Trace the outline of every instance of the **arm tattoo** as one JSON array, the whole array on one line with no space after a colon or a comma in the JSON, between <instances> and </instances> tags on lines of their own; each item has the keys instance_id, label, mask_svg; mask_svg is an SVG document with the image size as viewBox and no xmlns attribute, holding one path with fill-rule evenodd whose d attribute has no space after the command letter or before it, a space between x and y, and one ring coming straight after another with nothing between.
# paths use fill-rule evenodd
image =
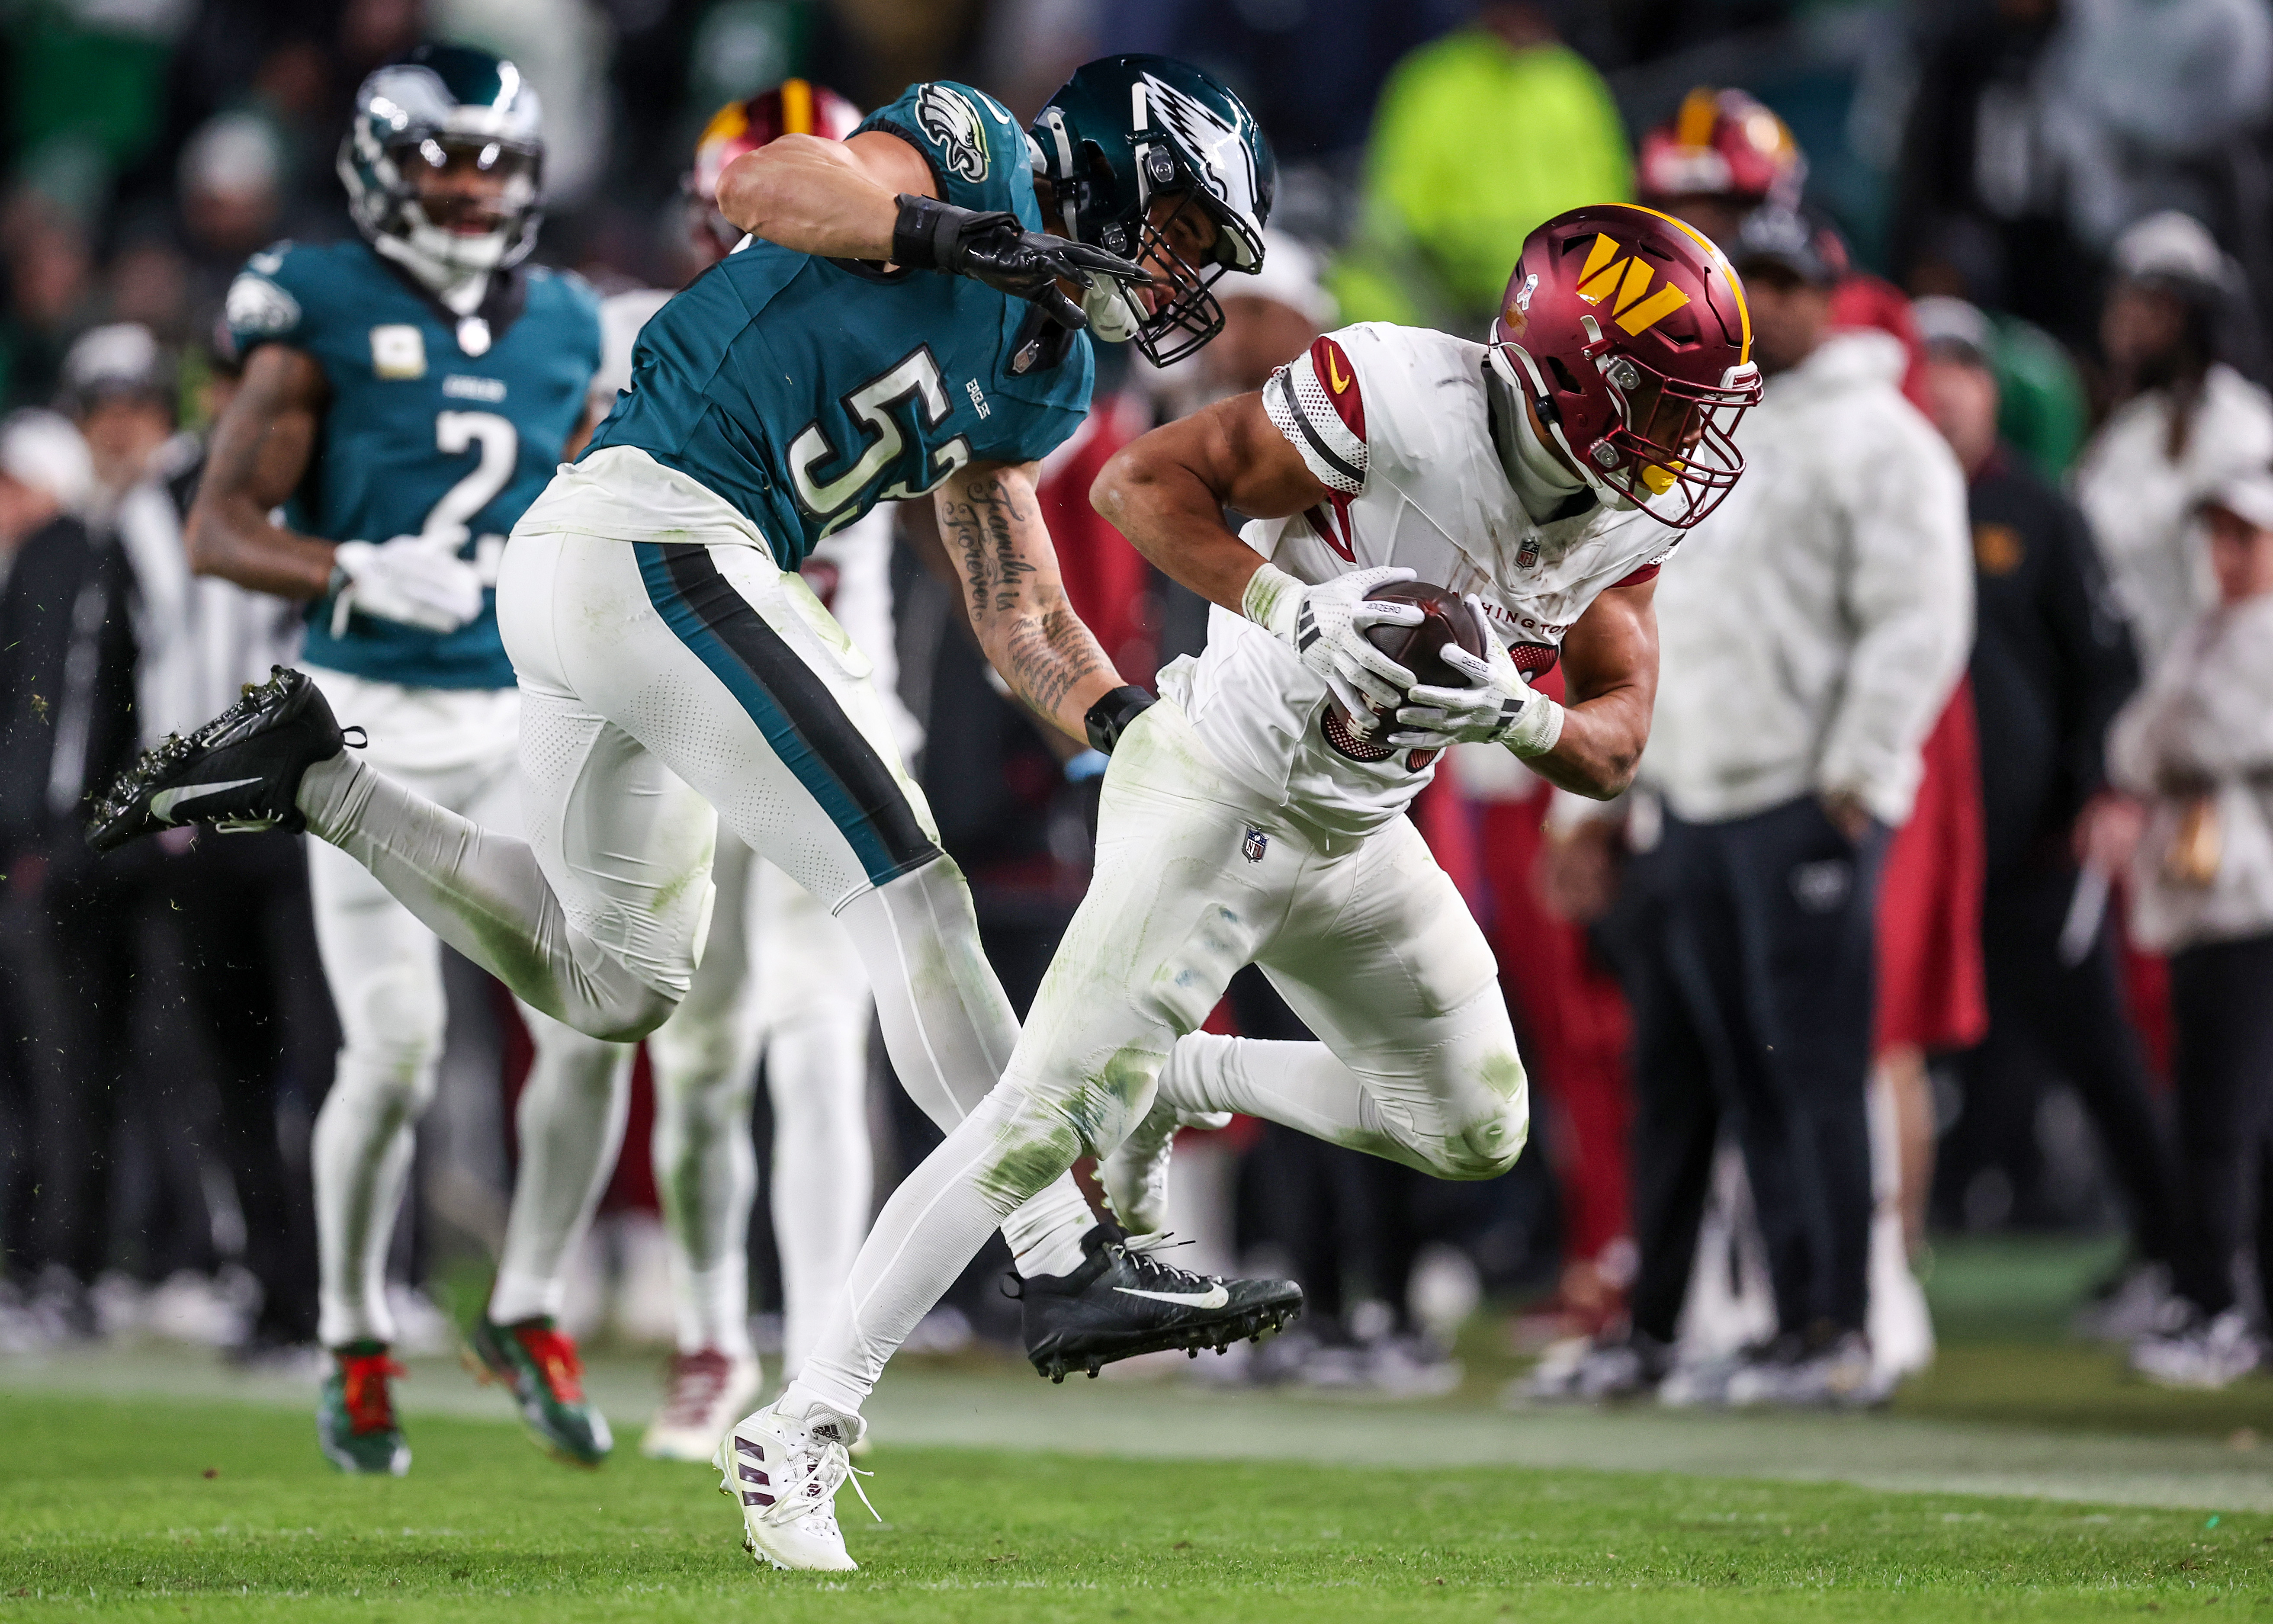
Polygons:
<instances>
[{"instance_id":1,"label":"arm tattoo","mask_svg":"<svg viewBox=\"0 0 2273 1624\"><path fill-rule=\"evenodd\" d=\"M975 625L991 615L1016 610L1035 566L1018 553L1016 526L1034 517L1033 512L1018 505L1016 495L998 475L973 480L964 487L965 500L947 499L941 503L942 523L953 551L959 557L970 595L970 607Z\"/></svg>"},{"instance_id":2,"label":"arm tattoo","mask_svg":"<svg viewBox=\"0 0 2273 1624\"><path fill-rule=\"evenodd\" d=\"M1040 715L1053 717L1069 694L1092 674L1111 670L1110 662L1056 585L1039 582L1038 565L1021 549L1024 528L1039 520L1037 508L1000 475L986 475L971 480L939 504L943 541L963 571L972 622L1006 683Z\"/></svg>"},{"instance_id":3,"label":"arm tattoo","mask_svg":"<svg viewBox=\"0 0 2273 1624\"><path fill-rule=\"evenodd\" d=\"M1056 605L1040 615L1022 617L1010 630L1005 644L1005 680L1040 715L1052 717L1070 692L1089 676L1111 669L1093 635L1061 599Z\"/></svg>"}]
</instances>

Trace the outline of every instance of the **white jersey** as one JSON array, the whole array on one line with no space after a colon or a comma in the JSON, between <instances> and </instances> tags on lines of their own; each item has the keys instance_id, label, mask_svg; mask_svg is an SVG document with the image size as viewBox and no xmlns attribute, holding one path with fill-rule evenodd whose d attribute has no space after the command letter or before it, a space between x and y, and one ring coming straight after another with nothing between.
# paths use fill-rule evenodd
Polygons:
<instances>
[{"instance_id":1,"label":"white jersey","mask_svg":"<svg viewBox=\"0 0 2273 1624\"><path fill-rule=\"evenodd\" d=\"M1574 514L1540 524L1530 518L1503 466L1490 432L1483 346L1433 331L1366 322L1330 333L1273 377L1262 393L1270 417L1332 495L1330 503L1293 518L1250 522L1242 538L1280 568L1309 585L1374 566L1408 566L1422 581L1481 598L1497 634L1527 674L1552 666L1564 634L1603 589L1647 574L1670 553L1679 536L1643 514L1588 504ZM1402 811L1434 774L1434 752L1402 750L1375 764L1350 760L1327 745L1321 726L1327 687L1264 629L1219 608L1212 611L1207 647L1161 672L1161 692L1182 705L1227 774L1330 834L1364 834Z\"/></svg>"}]
</instances>

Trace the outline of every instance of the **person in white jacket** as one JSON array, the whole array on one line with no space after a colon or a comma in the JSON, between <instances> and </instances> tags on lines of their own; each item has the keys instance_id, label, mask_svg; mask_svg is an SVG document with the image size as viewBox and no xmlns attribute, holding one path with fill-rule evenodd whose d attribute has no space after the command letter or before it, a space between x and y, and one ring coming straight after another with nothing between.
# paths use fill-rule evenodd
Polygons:
<instances>
[{"instance_id":1,"label":"person in white jacket","mask_svg":"<svg viewBox=\"0 0 2273 1624\"><path fill-rule=\"evenodd\" d=\"M2261 469L2225 482L2200 508L2217 601L2179 630L2164 660L2110 731L2110 776L2133 800L2101 807L2116 844L2129 846L2131 923L2142 947L2170 954L2175 1094L2181 1159L2174 1283L2192 1312L2188 1324L2135 1343L2131 1364L2148 1379L2175 1387L2221 1388L2265 1361L2268 1348L2237 1298L2233 1267L2247 1241L2245 1213L2254 1205L2259 1278L2273 1289L2273 475Z\"/></svg>"},{"instance_id":2,"label":"person in white jacket","mask_svg":"<svg viewBox=\"0 0 2273 1624\"><path fill-rule=\"evenodd\" d=\"M1877 883L1889 831L1906 819L1921 775L1920 747L1960 676L1970 646L1973 581L1963 477L1948 447L1898 390L1904 358L1898 342L1879 332L1830 333L1831 269L1814 226L1774 206L1750 216L1732 256L1746 281L1766 394L1740 432L1749 472L1660 579L1662 685L1640 782L1664 803L1662 839L1632 878L1661 891L1662 928L1625 967L1637 1013L1638 1170L1684 1186L1636 1196L1677 1213L1700 1202L1722 1117L1739 1139L1764 1237L1779 1328L1774 1337L1691 1396L1731 1402L1866 1403L1884 1392L1864 1330L1873 1188L1867 1113ZM1695 1241L1694 1216L1642 1235L1642 1274L1666 1287L1649 1295L1678 1310ZM1673 1326L1639 1324L1635 1339L1663 1373Z\"/></svg>"},{"instance_id":3,"label":"person in white jacket","mask_svg":"<svg viewBox=\"0 0 2273 1624\"><path fill-rule=\"evenodd\" d=\"M2127 395L2085 449L2074 477L2074 496L2090 522L2139 651L2142 670L2151 675L2182 629L2216 600L2201 528L2201 504L2231 476L2273 464L2273 399L2218 358L2221 311L2240 288L2242 273L2198 221L2173 210L2142 220L2119 238L2113 253L2117 276L2102 316L2102 344Z\"/></svg>"}]
</instances>

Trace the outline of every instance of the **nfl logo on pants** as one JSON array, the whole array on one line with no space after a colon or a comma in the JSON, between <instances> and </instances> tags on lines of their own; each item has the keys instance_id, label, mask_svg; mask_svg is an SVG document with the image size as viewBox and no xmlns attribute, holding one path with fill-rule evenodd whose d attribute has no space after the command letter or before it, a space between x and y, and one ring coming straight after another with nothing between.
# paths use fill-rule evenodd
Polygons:
<instances>
[{"instance_id":1,"label":"nfl logo on pants","mask_svg":"<svg viewBox=\"0 0 2273 1624\"><path fill-rule=\"evenodd\" d=\"M1242 852L1247 860L1252 863L1260 863L1267 850L1268 838L1260 829L1251 827L1247 829L1242 842Z\"/></svg>"}]
</instances>

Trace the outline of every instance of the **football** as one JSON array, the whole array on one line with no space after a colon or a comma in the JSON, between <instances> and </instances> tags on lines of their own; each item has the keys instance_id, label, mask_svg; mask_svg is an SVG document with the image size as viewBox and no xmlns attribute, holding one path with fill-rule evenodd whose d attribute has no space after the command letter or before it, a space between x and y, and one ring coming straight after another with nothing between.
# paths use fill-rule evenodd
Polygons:
<instances>
[{"instance_id":1,"label":"football","mask_svg":"<svg viewBox=\"0 0 2273 1624\"><path fill-rule=\"evenodd\" d=\"M1478 626L1460 596L1443 587L1417 580L1384 584L1367 595L1369 600L1413 603L1422 609L1424 618L1415 625L1384 625L1371 628L1365 633L1373 645L1414 674L1416 685L1465 687L1469 679L1443 659L1445 646L1455 645L1479 657L1485 652ZM1391 746L1354 729L1337 701L1330 701L1324 715L1324 731L1330 746L1351 760L1376 763L1395 752Z\"/></svg>"}]
</instances>

